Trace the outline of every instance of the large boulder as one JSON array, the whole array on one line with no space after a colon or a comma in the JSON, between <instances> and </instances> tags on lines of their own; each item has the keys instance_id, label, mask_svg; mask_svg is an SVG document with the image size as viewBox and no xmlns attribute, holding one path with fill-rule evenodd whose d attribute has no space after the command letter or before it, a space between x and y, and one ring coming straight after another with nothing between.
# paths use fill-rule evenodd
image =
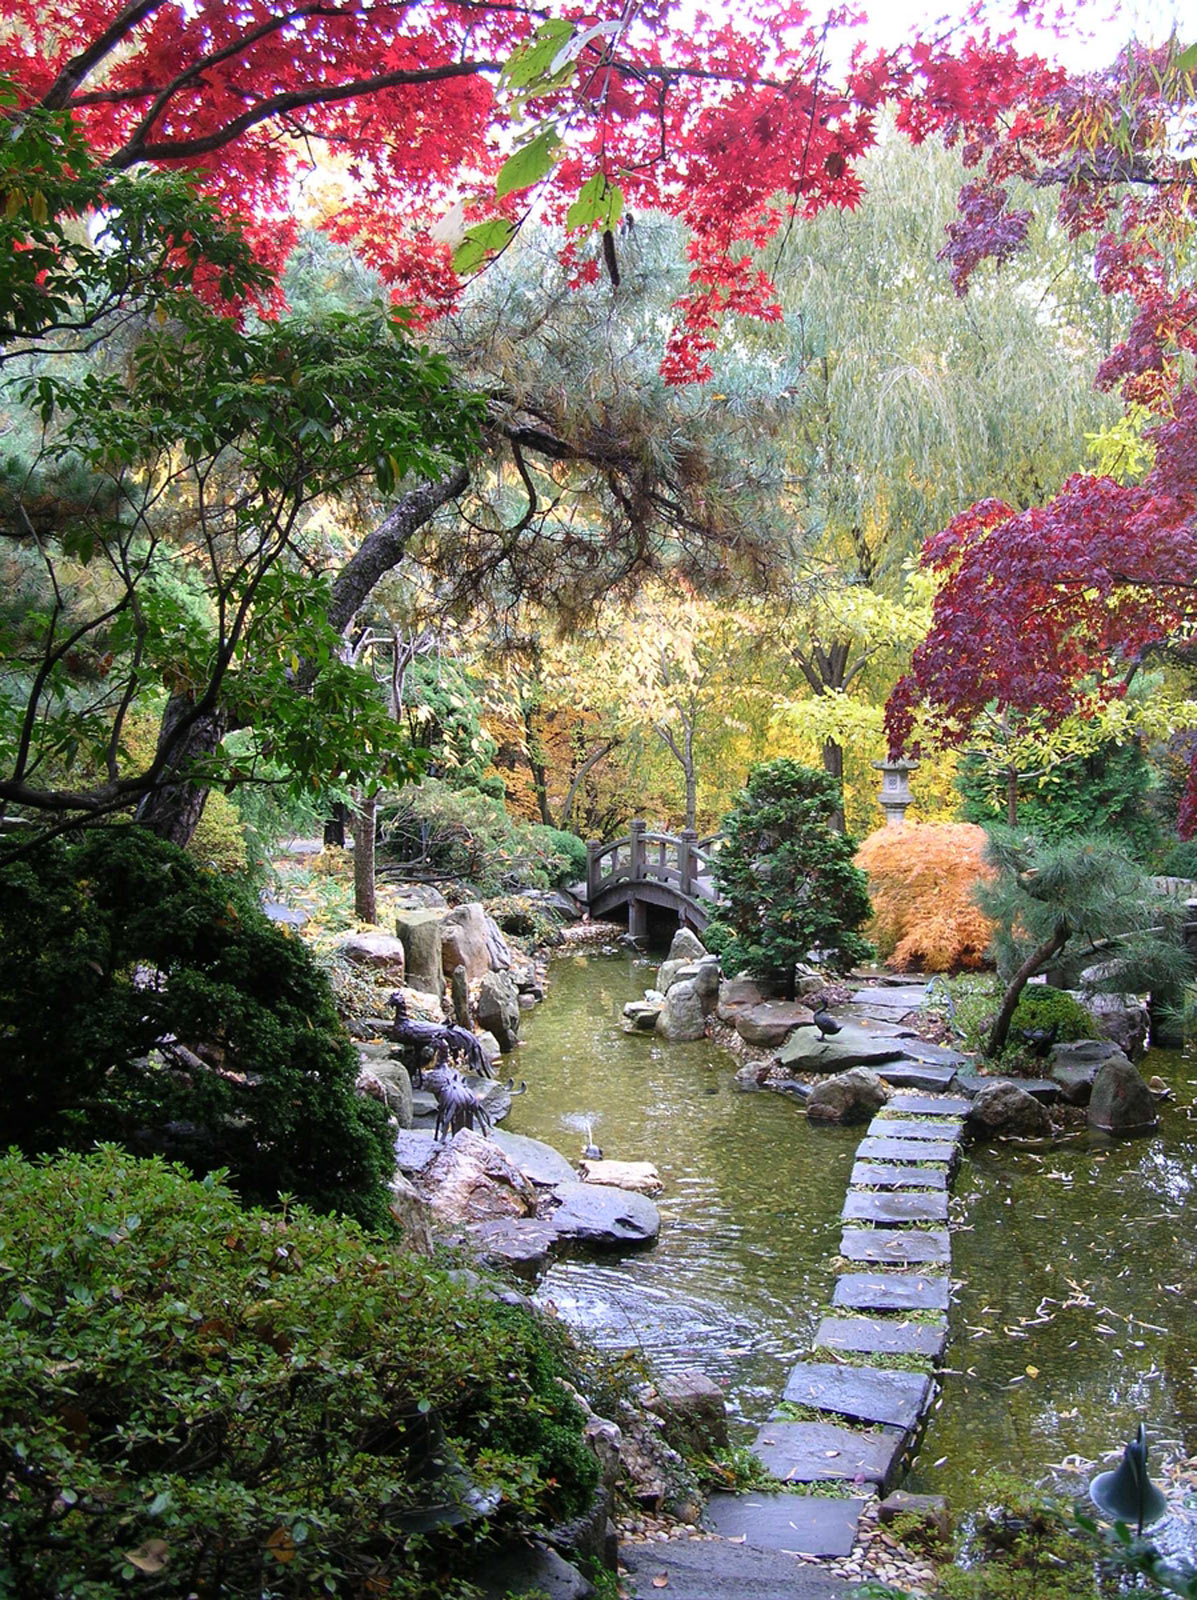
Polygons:
<instances>
[{"instance_id":1,"label":"large boulder","mask_svg":"<svg viewBox=\"0 0 1197 1600\"><path fill-rule=\"evenodd\" d=\"M720 1021L731 1024L743 1012L764 1003L765 997L763 990L756 980L740 975L720 982L716 1013Z\"/></svg>"},{"instance_id":2,"label":"large boulder","mask_svg":"<svg viewBox=\"0 0 1197 1600\"><path fill-rule=\"evenodd\" d=\"M1112 1041L1103 1039L1070 1041L1053 1046L1051 1055L1050 1078L1059 1085L1061 1098L1067 1103L1076 1106L1088 1106L1098 1071L1110 1059L1130 1064L1124 1052Z\"/></svg>"},{"instance_id":3,"label":"large boulder","mask_svg":"<svg viewBox=\"0 0 1197 1600\"><path fill-rule=\"evenodd\" d=\"M814 1026L797 1028L779 1052L777 1059L780 1065L795 1073L838 1073L859 1065L872 1065L900 1058L906 1053L903 1041L871 1032L865 1027L852 1023L844 1023L839 1033L822 1040Z\"/></svg>"},{"instance_id":4,"label":"large boulder","mask_svg":"<svg viewBox=\"0 0 1197 1600\"><path fill-rule=\"evenodd\" d=\"M770 1047L781 1046L797 1027L813 1025L813 1012L809 1007L795 1002L775 1001L763 1003L741 1011L734 1017L734 1026L740 1037L749 1043Z\"/></svg>"},{"instance_id":5,"label":"large boulder","mask_svg":"<svg viewBox=\"0 0 1197 1600\"><path fill-rule=\"evenodd\" d=\"M703 1006L704 1012L708 1014L716 1009L719 994L721 973L719 958L709 954L698 962L694 978L695 990Z\"/></svg>"},{"instance_id":6,"label":"large boulder","mask_svg":"<svg viewBox=\"0 0 1197 1600\"><path fill-rule=\"evenodd\" d=\"M511 950L495 919L486 913L485 919L486 927L487 949L490 969L494 971L505 971L513 968L513 958Z\"/></svg>"},{"instance_id":7,"label":"large boulder","mask_svg":"<svg viewBox=\"0 0 1197 1600\"><path fill-rule=\"evenodd\" d=\"M672 1042L688 1042L705 1038L706 1022L702 1002L692 981L688 980L674 984L666 994L655 1024L656 1035Z\"/></svg>"},{"instance_id":8,"label":"large boulder","mask_svg":"<svg viewBox=\"0 0 1197 1600\"><path fill-rule=\"evenodd\" d=\"M370 1060L368 1070L381 1087L384 1104L401 1129L410 1129L412 1125L413 1111L411 1076L406 1066L401 1062L387 1057Z\"/></svg>"},{"instance_id":9,"label":"large boulder","mask_svg":"<svg viewBox=\"0 0 1197 1600\"><path fill-rule=\"evenodd\" d=\"M465 1128L451 1140L438 1146L430 1161L419 1172L419 1190L429 1202L438 1224L455 1225L505 1217L534 1216L537 1196L534 1187L514 1163L493 1142Z\"/></svg>"},{"instance_id":10,"label":"large boulder","mask_svg":"<svg viewBox=\"0 0 1197 1600\"><path fill-rule=\"evenodd\" d=\"M519 994L514 981L508 972L488 972L482 978L475 1010L479 1028L494 1035L503 1053L511 1052L518 1041L520 1018Z\"/></svg>"},{"instance_id":11,"label":"large boulder","mask_svg":"<svg viewBox=\"0 0 1197 1600\"><path fill-rule=\"evenodd\" d=\"M396 932L404 947L408 986L439 997L444 990L444 971L442 959L441 926L445 914L438 911L403 912L396 918Z\"/></svg>"},{"instance_id":12,"label":"large boulder","mask_svg":"<svg viewBox=\"0 0 1197 1600\"><path fill-rule=\"evenodd\" d=\"M551 1223L560 1239L596 1247L623 1247L653 1243L659 1234L660 1214L653 1202L643 1195L607 1186L577 1182L557 1185L554 1192L561 1204L545 1218Z\"/></svg>"},{"instance_id":13,"label":"large boulder","mask_svg":"<svg viewBox=\"0 0 1197 1600\"><path fill-rule=\"evenodd\" d=\"M576 1174L569 1160L553 1147L537 1139L496 1129L490 1138L531 1182L539 1187L552 1188L560 1183L576 1181Z\"/></svg>"},{"instance_id":14,"label":"large boulder","mask_svg":"<svg viewBox=\"0 0 1197 1600\"><path fill-rule=\"evenodd\" d=\"M1155 1100L1150 1090L1134 1066L1124 1058L1107 1060L1098 1070L1093 1086L1086 1117L1090 1128L1112 1135L1126 1137L1140 1136L1153 1132L1158 1124Z\"/></svg>"},{"instance_id":15,"label":"large boulder","mask_svg":"<svg viewBox=\"0 0 1197 1600\"><path fill-rule=\"evenodd\" d=\"M411 1182L400 1172L396 1172L391 1179L391 1197L389 1209L399 1226L404 1246L411 1253L427 1256L433 1254L432 1212L427 1202Z\"/></svg>"},{"instance_id":16,"label":"large boulder","mask_svg":"<svg viewBox=\"0 0 1197 1600\"><path fill-rule=\"evenodd\" d=\"M481 904L473 902L458 907L446 914L440 924L442 971L451 974L458 965L464 967L469 984L477 982L491 967L488 942L487 916Z\"/></svg>"},{"instance_id":17,"label":"large boulder","mask_svg":"<svg viewBox=\"0 0 1197 1600\"><path fill-rule=\"evenodd\" d=\"M1079 997L1092 1016L1104 1039L1117 1045L1132 1062L1139 1061L1146 1052L1150 1031L1150 1018L1146 1001L1132 994L1085 993Z\"/></svg>"},{"instance_id":18,"label":"large boulder","mask_svg":"<svg viewBox=\"0 0 1197 1600\"><path fill-rule=\"evenodd\" d=\"M1053 1130L1049 1113L1039 1100L1012 1081L1000 1079L983 1085L975 1095L967 1117L967 1128L974 1138L1013 1137L1038 1138L1049 1137Z\"/></svg>"},{"instance_id":19,"label":"large boulder","mask_svg":"<svg viewBox=\"0 0 1197 1600\"><path fill-rule=\"evenodd\" d=\"M725 1399L720 1386L698 1369L683 1369L659 1377L652 1391L644 1399L645 1409L662 1420L664 1438L674 1448L686 1454L712 1455L718 1449L727 1447L729 1440Z\"/></svg>"},{"instance_id":20,"label":"large boulder","mask_svg":"<svg viewBox=\"0 0 1197 1600\"><path fill-rule=\"evenodd\" d=\"M807 1114L809 1120L848 1124L869 1120L890 1097L891 1090L875 1072L866 1067L855 1067L841 1074L822 1080L813 1086L806 1100Z\"/></svg>"},{"instance_id":21,"label":"large boulder","mask_svg":"<svg viewBox=\"0 0 1197 1600\"><path fill-rule=\"evenodd\" d=\"M393 987L403 985L405 978L405 951L401 940L395 936L379 931L350 933L340 940L337 947L347 960L368 970L372 977Z\"/></svg>"},{"instance_id":22,"label":"large boulder","mask_svg":"<svg viewBox=\"0 0 1197 1600\"><path fill-rule=\"evenodd\" d=\"M699 961L708 953L698 936L688 928L680 926L672 939L667 956L667 960L682 960Z\"/></svg>"},{"instance_id":23,"label":"large boulder","mask_svg":"<svg viewBox=\"0 0 1197 1600\"><path fill-rule=\"evenodd\" d=\"M698 975L699 963L688 959L671 960L667 959L658 969L654 988L663 995L676 983L682 981L694 981Z\"/></svg>"}]
</instances>

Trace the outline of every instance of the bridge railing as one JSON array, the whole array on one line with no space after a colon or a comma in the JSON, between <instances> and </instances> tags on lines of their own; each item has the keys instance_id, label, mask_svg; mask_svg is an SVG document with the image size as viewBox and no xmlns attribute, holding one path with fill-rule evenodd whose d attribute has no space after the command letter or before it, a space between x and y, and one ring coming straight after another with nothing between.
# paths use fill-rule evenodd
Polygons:
<instances>
[{"instance_id":1,"label":"bridge railing","mask_svg":"<svg viewBox=\"0 0 1197 1600\"><path fill-rule=\"evenodd\" d=\"M649 830L644 819L634 819L628 835L606 844L596 840L587 842L587 897L592 903L599 894L623 882L657 882L671 886L685 897L715 898L711 878L711 863L717 850L719 836L699 837L695 830L687 829L676 835Z\"/></svg>"}]
</instances>

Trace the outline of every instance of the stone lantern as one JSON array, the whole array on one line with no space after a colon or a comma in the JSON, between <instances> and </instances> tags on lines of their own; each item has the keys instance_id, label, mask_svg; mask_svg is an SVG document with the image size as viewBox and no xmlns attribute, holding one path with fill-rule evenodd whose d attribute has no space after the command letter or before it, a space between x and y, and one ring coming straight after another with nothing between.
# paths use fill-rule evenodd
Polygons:
<instances>
[{"instance_id":1,"label":"stone lantern","mask_svg":"<svg viewBox=\"0 0 1197 1600\"><path fill-rule=\"evenodd\" d=\"M879 797L879 803L885 814L886 826L899 826L905 821L905 814L913 799L908 782L909 774L918 768L920 762L904 759L875 761L870 764L882 774L882 785Z\"/></svg>"}]
</instances>

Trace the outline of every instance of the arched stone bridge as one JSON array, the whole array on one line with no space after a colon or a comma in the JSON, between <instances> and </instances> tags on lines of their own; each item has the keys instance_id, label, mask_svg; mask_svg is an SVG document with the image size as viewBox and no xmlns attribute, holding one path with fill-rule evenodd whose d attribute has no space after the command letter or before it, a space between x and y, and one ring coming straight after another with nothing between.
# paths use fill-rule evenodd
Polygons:
<instances>
[{"instance_id":1,"label":"arched stone bridge","mask_svg":"<svg viewBox=\"0 0 1197 1600\"><path fill-rule=\"evenodd\" d=\"M699 837L694 830L683 830L679 835L650 831L642 819L631 822L629 835L606 844L593 840L587 843L586 907L591 917L603 918L626 908L630 935L636 939L645 936L650 906L676 913L679 924L701 934L719 899L713 881L711 866L720 836Z\"/></svg>"}]
</instances>

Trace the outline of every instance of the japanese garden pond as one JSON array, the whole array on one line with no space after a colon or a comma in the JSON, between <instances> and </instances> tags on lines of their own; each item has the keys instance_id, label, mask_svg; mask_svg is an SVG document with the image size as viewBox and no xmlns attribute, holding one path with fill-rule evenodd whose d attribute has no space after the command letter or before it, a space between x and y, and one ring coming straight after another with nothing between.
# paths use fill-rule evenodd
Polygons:
<instances>
[{"instance_id":1,"label":"japanese garden pond","mask_svg":"<svg viewBox=\"0 0 1197 1600\"><path fill-rule=\"evenodd\" d=\"M602 1347L639 1350L663 1370L695 1365L722 1383L743 1443L776 1403L790 1367L809 1350L820 1309L829 1300L850 1167L863 1130L811 1125L785 1095L740 1092L732 1055L708 1043L674 1044L622 1032L621 1007L651 983L655 965L628 955L559 958L545 1004L526 1016L517 1070L530 1092L514 1102L508 1127L550 1142L574 1160L585 1141L580 1118L593 1117L593 1137L609 1158L654 1161L665 1185L660 1242L642 1254L557 1262L538 1294ZM1116 1144L1079 1137L1043 1148L971 1147L956 1179L953 1203L953 1307L941 1396L906 1487L945 1492L959 1510L970 1505L970 1485L992 1467L1040 1480L1053 1468L1097 1461L1146 1421L1155 1462L1197 1456L1197 1239L1192 1208L1197 1181L1197 1124L1187 1109L1197 1096L1197 1064L1174 1053L1152 1052L1146 1067L1175 1088L1156 1137Z\"/></svg>"}]
</instances>

